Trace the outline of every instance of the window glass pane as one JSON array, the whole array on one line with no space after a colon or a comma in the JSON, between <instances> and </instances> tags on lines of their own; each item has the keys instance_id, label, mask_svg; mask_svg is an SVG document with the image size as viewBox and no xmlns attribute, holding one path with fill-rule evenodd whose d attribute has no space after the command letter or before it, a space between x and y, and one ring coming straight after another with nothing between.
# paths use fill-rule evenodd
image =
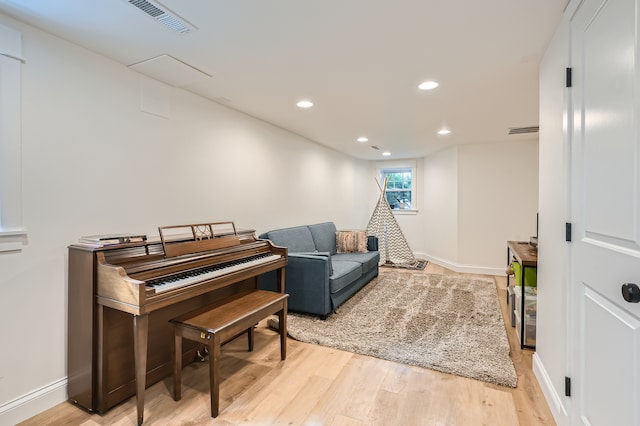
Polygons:
<instances>
[{"instance_id":1,"label":"window glass pane","mask_svg":"<svg viewBox=\"0 0 640 426\"><path fill-rule=\"evenodd\" d=\"M0 231L20 229L22 225L22 199L21 190L22 186L21 149L21 60L0 55L0 197ZM0 51L18 58L22 57L22 36L20 32L11 28L0 25Z\"/></svg>"},{"instance_id":2,"label":"window glass pane","mask_svg":"<svg viewBox=\"0 0 640 426\"><path fill-rule=\"evenodd\" d=\"M380 169L380 173L381 183L383 183L385 178L387 179L387 184L385 193L385 197L392 209L411 209L413 204L412 189L412 169L402 168L399 169Z\"/></svg>"}]
</instances>

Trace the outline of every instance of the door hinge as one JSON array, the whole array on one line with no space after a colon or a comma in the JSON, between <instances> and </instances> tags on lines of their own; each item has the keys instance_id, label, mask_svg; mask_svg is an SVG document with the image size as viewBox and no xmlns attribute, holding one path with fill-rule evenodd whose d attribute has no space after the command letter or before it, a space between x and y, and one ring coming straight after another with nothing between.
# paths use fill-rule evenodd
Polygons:
<instances>
[{"instance_id":1,"label":"door hinge","mask_svg":"<svg viewBox=\"0 0 640 426\"><path fill-rule=\"evenodd\" d=\"M572 87L572 68L566 68L566 87L568 88Z\"/></svg>"},{"instance_id":2,"label":"door hinge","mask_svg":"<svg viewBox=\"0 0 640 426\"><path fill-rule=\"evenodd\" d=\"M571 397L571 378L569 377L565 377L565 396L570 397Z\"/></svg>"},{"instance_id":3,"label":"door hinge","mask_svg":"<svg viewBox=\"0 0 640 426\"><path fill-rule=\"evenodd\" d=\"M567 242L571 242L572 240L572 223L565 223L565 241Z\"/></svg>"}]
</instances>

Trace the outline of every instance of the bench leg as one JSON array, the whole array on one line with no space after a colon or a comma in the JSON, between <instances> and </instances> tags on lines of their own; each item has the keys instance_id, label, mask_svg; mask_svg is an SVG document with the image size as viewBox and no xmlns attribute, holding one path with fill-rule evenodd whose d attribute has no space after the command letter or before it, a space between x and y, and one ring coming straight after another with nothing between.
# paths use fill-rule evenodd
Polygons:
<instances>
[{"instance_id":1,"label":"bench leg","mask_svg":"<svg viewBox=\"0 0 640 426\"><path fill-rule=\"evenodd\" d=\"M174 340L173 363L173 376L174 394L173 396L175 401L179 401L181 398L181 382L182 360L182 337L178 334L177 327L174 333L175 335Z\"/></svg>"},{"instance_id":2,"label":"bench leg","mask_svg":"<svg viewBox=\"0 0 640 426\"><path fill-rule=\"evenodd\" d=\"M286 360L286 348L287 328L286 324L287 320L287 316L286 314L287 310L286 299L284 302L284 309L278 312L279 322L280 343L281 351L281 360Z\"/></svg>"},{"instance_id":3,"label":"bench leg","mask_svg":"<svg viewBox=\"0 0 640 426\"><path fill-rule=\"evenodd\" d=\"M249 352L253 352L254 348L254 328L253 326L247 329L248 339L248 350Z\"/></svg>"},{"instance_id":4,"label":"bench leg","mask_svg":"<svg viewBox=\"0 0 640 426\"><path fill-rule=\"evenodd\" d=\"M219 389L220 385L219 368L220 350L221 343L219 334L213 334L209 341L209 357L210 387L211 409L211 416L214 418L218 416L219 412Z\"/></svg>"}]
</instances>

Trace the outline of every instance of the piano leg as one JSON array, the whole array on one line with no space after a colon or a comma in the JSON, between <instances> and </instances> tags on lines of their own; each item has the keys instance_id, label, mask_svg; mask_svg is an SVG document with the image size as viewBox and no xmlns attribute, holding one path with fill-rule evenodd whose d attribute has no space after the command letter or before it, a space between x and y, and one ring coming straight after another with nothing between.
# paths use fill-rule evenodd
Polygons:
<instances>
[{"instance_id":1,"label":"piano leg","mask_svg":"<svg viewBox=\"0 0 640 426\"><path fill-rule=\"evenodd\" d=\"M278 292L283 293L285 292L285 269L284 267L277 270L277 282Z\"/></svg>"},{"instance_id":2,"label":"piano leg","mask_svg":"<svg viewBox=\"0 0 640 426\"><path fill-rule=\"evenodd\" d=\"M133 325L134 329L134 346L136 389L137 415L137 424L142 426L144 411L144 397L146 385L147 344L148 340L148 313L141 315L134 315Z\"/></svg>"}]
</instances>

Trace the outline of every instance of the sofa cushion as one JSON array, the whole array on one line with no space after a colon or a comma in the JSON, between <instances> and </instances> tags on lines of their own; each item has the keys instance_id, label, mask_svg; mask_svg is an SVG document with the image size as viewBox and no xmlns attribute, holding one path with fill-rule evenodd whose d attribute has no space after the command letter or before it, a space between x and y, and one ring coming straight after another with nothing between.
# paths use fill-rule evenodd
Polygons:
<instances>
[{"instance_id":1,"label":"sofa cushion","mask_svg":"<svg viewBox=\"0 0 640 426\"><path fill-rule=\"evenodd\" d=\"M316 249L312 235L308 227L304 226L295 227L270 231L267 233L268 239L272 241L275 245L287 247L290 252L314 252Z\"/></svg>"},{"instance_id":2,"label":"sofa cushion","mask_svg":"<svg viewBox=\"0 0 640 426\"><path fill-rule=\"evenodd\" d=\"M379 261L379 254L376 250L371 252L361 253L339 253L332 256L332 259L339 261L349 261L358 262L362 264L363 273L370 270L375 268Z\"/></svg>"},{"instance_id":3,"label":"sofa cushion","mask_svg":"<svg viewBox=\"0 0 640 426\"><path fill-rule=\"evenodd\" d=\"M344 260L332 261L333 273L330 278L330 293L334 293L339 291L351 284L362 275L362 266L360 262L356 262Z\"/></svg>"},{"instance_id":4,"label":"sofa cushion","mask_svg":"<svg viewBox=\"0 0 640 426\"><path fill-rule=\"evenodd\" d=\"M337 253L367 253L367 240L366 231L336 231L336 247Z\"/></svg>"},{"instance_id":5,"label":"sofa cushion","mask_svg":"<svg viewBox=\"0 0 640 426\"><path fill-rule=\"evenodd\" d=\"M317 250L321 252L328 252L332 254L336 254L336 228L334 223L330 222L316 224L307 226L308 227L312 235Z\"/></svg>"}]
</instances>

